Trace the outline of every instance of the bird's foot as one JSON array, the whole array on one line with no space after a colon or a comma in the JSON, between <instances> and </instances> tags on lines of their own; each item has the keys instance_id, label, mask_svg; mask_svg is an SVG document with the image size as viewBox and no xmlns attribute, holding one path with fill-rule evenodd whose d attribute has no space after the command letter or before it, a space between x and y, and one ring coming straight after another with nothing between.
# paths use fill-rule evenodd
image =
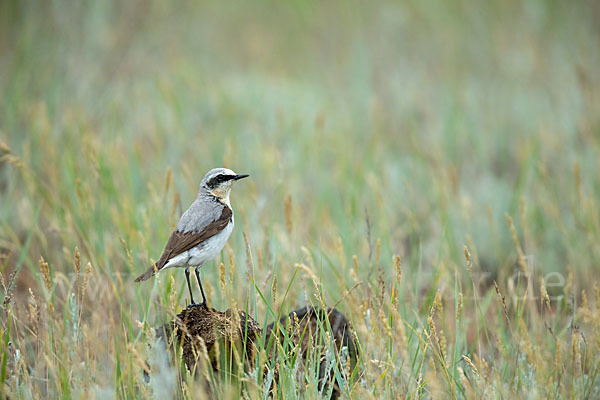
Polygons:
<instances>
[{"instance_id":1,"label":"bird's foot","mask_svg":"<svg viewBox=\"0 0 600 400\"><path fill-rule=\"evenodd\" d=\"M188 304L188 308L201 307L206 309L207 310L208 310L208 306L207 306L206 302L201 302L203 303L193 303L189 305Z\"/></svg>"}]
</instances>

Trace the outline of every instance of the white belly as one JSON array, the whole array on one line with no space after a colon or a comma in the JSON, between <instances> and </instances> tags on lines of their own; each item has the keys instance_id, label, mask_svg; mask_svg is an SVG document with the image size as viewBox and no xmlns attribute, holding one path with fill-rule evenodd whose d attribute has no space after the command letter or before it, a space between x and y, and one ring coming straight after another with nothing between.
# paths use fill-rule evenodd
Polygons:
<instances>
[{"instance_id":1,"label":"white belly","mask_svg":"<svg viewBox=\"0 0 600 400\"><path fill-rule=\"evenodd\" d=\"M233 229L234 224L232 220L221 232L213 236L195 247L172 258L165 264L164 268L179 267L196 267L200 266L206 262L210 261L217 257L225 245Z\"/></svg>"}]
</instances>

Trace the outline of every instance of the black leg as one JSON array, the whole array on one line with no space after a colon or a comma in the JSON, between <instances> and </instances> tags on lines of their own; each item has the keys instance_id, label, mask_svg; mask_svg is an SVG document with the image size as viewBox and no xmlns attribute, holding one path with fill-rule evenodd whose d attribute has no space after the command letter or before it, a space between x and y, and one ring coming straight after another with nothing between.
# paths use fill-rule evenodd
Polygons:
<instances>
[{"instance_id":1,"label":"black leg","mask_svg":"<svg viewBox=\"0 0 600 400\"><path fill-rule=\"evenodd\" d=\"M189 267L185 269L185 271L187 283L188 288L191 300L191 305L195 305L194 298L193 300L193 295L192 291L189 277L190 273L189 271Z\"/></svg>"},{"instance_id":2,"label":"black leg","mask_svg":"<svg viewBox=\"0 0 600 400\"><path fill-rule=\"evenodd\" d=\"M195 270L196 277L199 284L203 300L204 301L200 304L203 305L205 307L207 307L206 303L206 299L201 282L199 274L199 271L200 267L196 267Z\"/></svg>"}]
</instances>

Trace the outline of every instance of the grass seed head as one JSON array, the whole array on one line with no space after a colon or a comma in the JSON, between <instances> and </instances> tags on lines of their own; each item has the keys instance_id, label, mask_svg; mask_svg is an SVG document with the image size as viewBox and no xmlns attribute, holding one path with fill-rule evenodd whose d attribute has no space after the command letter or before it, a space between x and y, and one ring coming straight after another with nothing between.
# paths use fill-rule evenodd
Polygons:
<instances>
[{"instance_id":1,"label":"grass seed head","mask_svg":"<svg viewBox=\"0 0 600 400\"><path fill-rule=\"evenodd\" d=\"M47 304L50 311L52 314L54 311L54 306L51 300L51 295L52 283L49 268L49 264L45 261L43 257L40 257L40 260L39 260L42 277L44 285L47 295Z\"/></svg>"},{"instance_id":2,"label":"grass seed head","mask_svg":"<svg viewBox=\"0 0 600 400\"><path fill-rule=\"evenodd\" d=\"M252 255L248 239L245 231L244 230L243 235L245 245L246 255L246 269L247 277L250 281L251 277L252 265Z\"/></svg>"},{"instance_id":3,"label":"grass seed head","mask_svg":"<svg viewBox=\"0 0 600 400\"><path fill-rule=\"evenodd\" d=\"M474 373L478 376L480 375L479 372L479 371L473 362L468 356L464 355L463 354L462 358L471 368Z\"/></svg>"},{"instance_id":4,"label":"grass seed head","mask_svg":"<svg viewBox=\"0 0 600 400\"><path fill-rule=\"evenodd\" d=\"M80 255L77 245L75 248L74 263L77 274L78 277L80 273Z\"/></svg>"},{"instance_id":5,"label":"grass seed head","mask_svg":"<svg viewBox=\"0 0 600 400\"><path fill-rule=\"evenodd\" d=\"M175 280L173 275L169 276L170 281L171 291L170 289L169 300L171 309L173 310L177 309L177 301L178 291L176 287Z\"/></svg>"},{"instance_id":6,"label":"grass seed head","mask_svg":"<svg viewBox=\"0 0 600 400\"><path fill-rule=\"evenodd\" d=\"M518 236L516 229L511 216L507 212L505 216L509 225L510 233L515 247L517 251L518 259L518 263L521 268L522 272L526 274L528 273L528 269L524 254Z\"/></svg>"},{"instance_id":7,"label":"grass seed head","mask_svg":"<svg viewBox=\"0 0 600 400\"><path fill-rule=\"evenodd\" d=\"M42 258L41 256L39 261L43 282L44 286L49 294L50 294L52 286L49 268L49 264L45 261L43 257Z\"/></svg>"},{"instance_id":8,"label":"grass seed head","mask_svg":"<svg viewBox=\"0 0 600 400\"><path fill-rule=\"evenodd\" d=\"M38 330L39 315L37 302L33 292L31 288L29 288L29 292L30 296L28 304L29 310L29 323L31 326L32 331L37 338Z\"/></svg>"},{"instance_id":9,"label":"grass seed head","mask_svg":"<svg viewBox=\"0 0 600 400\"><path fill-rule=\"evenodd\" d=\"M489 374L489 367L487 363L483 357L482 357L477 353L475 353L473 357L474 357L475 364L479 366L479 369L480 375L483 375L483 377L487 377Z\"/></svg>"},{"instance_id":10,"label":"grass seed head","mask_svg":"<svg viewBox=\"0 0 600 400\"><path fill-rule=\"evenodd\" d=\"M581 368L581 357L579 349L579 332L573 331L571 335L571 340L572 362L572 372L576 377Z\"/></svg>"},{"instance_id":11,"label":"grass seed head","mask_svg":"<svg viewBox=\"0 0 600 400\"><path fill-rule=\"evenodd\" d=\"M82 285L80 295L81 303L83 303L83 301L87 287L89 280L89 279L91 272L92 267L90 262L88 262L86 266L86 267L83 284Z\"/></svg>"},{"instance_id":12,"label":"grass seed head","mask_svg":"<svg viewBox=\"0 0 600 400\"><path fill-rule=\"evenodd\" d=\"M233 284L233 280L235 268L234 255L233 250L231 246L227 245L227 250L229 257L229 278L230 284Z\"/></svg>"},{"instance_id":13,"label":"grass seed head","mask_svg":"<svg viewBox=\"0 0 600 400\"><path fill-rule=\"evenodd\" d=\"M396 278L398 285L399 287L401 283L402 272L401 263L401 259L399 255L395 255L393 258L393 261L395 266L396 274Z\"/></svg>"},{"instance_id":14,"label":"grass seed head","mask_svg":"<svg viewBox=\"0 0 600 400\"><path fill-rule=\"evenodd\" d=\"M5 293L7 290L6 282L5 281L4 276L0 270L0 285Z\"/></svg>"},{"instance_id":15,"label":"grass seed head","mask_svg":"<svg viewBox=\"0 0 600 400\"><path fill-rule=\"evenodd\" d=\"M440 349L440 345L436 329L435 323L432 316L431 316L427 318L427 322L429 329L429 337L432 345L438 350Z\"/></svg>"},{"instance_id":16,"label":"grass seed head","mask_svg":"<svg viewBox=\"0 0 600 400\"><path fill-rule=\"evenodd\" d=\"M472 265L471 255L466 245L464 245L464 254L465 256L467 269L471 277L472 278L473 278L473 274Z\"/></svg>"},{"instance_id":17,"label":"grass seed head","mask_svg":"<svg viewBox=\"0 0 600 400\"><path fill-rule=\"evenodd\" d=\"M271 289L273 300L273 304L276 304L277 300L277 277L276 273L273 277L273 281L272 284Z\"/></svg>"},{"instance_id":18,"label":"grass seed head","mask_svg":"<svg viewBox=\"0 0 600 400\"><path fill-rule=\"evenodd\" d=\"M289 195L285 197L284 204L285 224L288 235L291 235L293 229L292 218L292 199L290 195Z\"/></svg>"},{"instance_id":19,"label":"grass seed head","mask_svg":"<svg viewBox=\"0 0 600 400\"><path fill-rule=\"evenodd\" d=\"M224 263L221 262L219 265L219 280L222 293L225 293L226 282L225 271L225 267Z\"/></svg>"},{"instance_id":20,"label":"grass seed head","mask_svg":"<svg viewBox=\"0 0 600 400\"><path fill-rule=\"evenodd\" d=\"M442 358L445 364L446 359L447 347L447 343L444 331L443 329L440 329L440 335L439 333L440 339L440 350Z\"/></svg>"},{"instance_id":21,"label":"grass seed head","mask_svg":"<svg viewBox=\"0 0 600 400\"><path fill-rule=\"evenodd\" d=\"M382 307L381 309L380 307L378 315L387 337L392 339L392 331L390 326L388 322L388 318L385 314Z\"/></svg>"},{"instance_id":22,"label":"grass seed head","mask_svg":"<svg viewBox=\"0 0 600 400\"><path fill-rule=\"evenodd\" d=\"M550 299L546 289L545 284L543 278L541 279L540 288L541 300L546 306L549 312L552 312L551 308ZM541 306L543 307L543 303Z\"/></svg>"}]
</instances>

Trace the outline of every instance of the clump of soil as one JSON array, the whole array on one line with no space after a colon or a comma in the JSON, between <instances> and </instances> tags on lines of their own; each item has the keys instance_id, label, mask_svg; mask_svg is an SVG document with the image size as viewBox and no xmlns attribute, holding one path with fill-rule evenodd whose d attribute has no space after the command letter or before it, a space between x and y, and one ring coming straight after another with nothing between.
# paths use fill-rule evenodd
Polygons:
<instances>
[{"instance_id":1,"label":"clump of soil","mask_svg":"<svg viewBox=\"0 0 600 400\"><path fill-rule=\"evenodd\" d=\"M263 332L255 320L242 311L228 309L225 313L209 308L194 306L183 310L174 320L160 328L157 332L169 349L180 348L182 358L189 371L199 376L204 364L201 359L209 361L214 373L223 368L226 372L231 372L239 367L250 368L254 367ZM278 324L273 323L266 327L264 345L269 362L276 353L274 349L284 345L286 354L291 354L298 345L303 360L316 355L320 361L319 374L319 389L326 385L322 393L327 393L328 385L334 385L331 389L332 398L337 398L341 393L333 377L331 365L335 362L346 366L349 373L355 370L358 353L358 346L352 335L349 322L344 315L335 309L317 309L313 307L303 307L281 318ZM331 328L332 337L326 338L316 333L324 331L319 327ZM335 354L327 354L327 340L332 340L336 350ZM279 372L275 366L274 382L278 382ZM288 340L283 339L287 334ZM340 354L344 359L340 360Z\"/></svg>"},{"instance_id":2,"label":"clump of soil","mask_svg":"<svg viewBox=\"0 0 600 400\"><path fill-rule=\"evenodd\" d=\"M197 366L200 357L207 355L211 363L212 368L217 371L219 367L219 353L227 354L233 345L236 349L237 355L241 354L242 347L247 362L254 360L256 347L255 343L262 333L262 330L253 318L248 317L244 311L227 309L224 313L214 309L197 306L185 308L175 319L161 328L158 332L159 337L165 339L170 346L175 342L181 346L183 360L190 371L194 371Z\"/></svg>"}]
</instances>

